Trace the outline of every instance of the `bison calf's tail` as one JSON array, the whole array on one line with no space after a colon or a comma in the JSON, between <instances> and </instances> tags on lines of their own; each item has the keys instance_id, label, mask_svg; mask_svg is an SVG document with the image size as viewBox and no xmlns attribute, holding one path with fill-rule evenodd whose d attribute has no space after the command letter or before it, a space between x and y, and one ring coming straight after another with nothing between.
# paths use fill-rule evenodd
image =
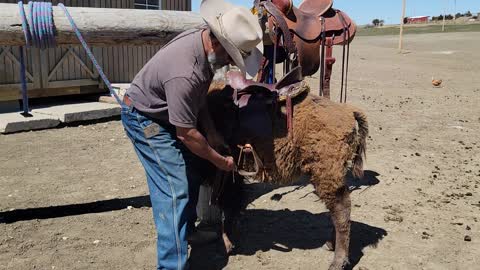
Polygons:
<instances>
[{"instance_id":1,"label":"bison calf's tail","mask_svg":"<svg viewBox=\"0 0 480 270\"><path fill-rule=\"evenodd\" d=\"M363 177L363 162L366 157L366 139L368 135L368 123L366 115L362 112L356 111L358 112L354 112L354 116L356 121L358 125L358 130L359 140L353 162L353 173L354 177L361 178Z\"/></svg>"}]
</instances>

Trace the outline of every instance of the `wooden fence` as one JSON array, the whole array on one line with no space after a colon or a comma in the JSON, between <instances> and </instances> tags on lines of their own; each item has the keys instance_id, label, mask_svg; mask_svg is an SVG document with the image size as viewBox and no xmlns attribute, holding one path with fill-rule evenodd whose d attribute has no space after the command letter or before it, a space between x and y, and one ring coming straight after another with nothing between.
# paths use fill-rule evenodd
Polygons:
<instances>
[{"instance_id":1,"label":"wooden fence","mask_svg":"<svg viewBox=\"0 0 480 270\"><path fill-rule=\"evenodd\" d=\"M68 45L44 50L36 49L25 49L28 87L29 98L39 97L77 94L93 92L103 92L101 80L83 48L79 45ZM103 69L110 81L114 83L130 83L136 74L145 64L161 47L157 46L131 46L122 45L111 47L91 47L92 52ZM21 99L20 88L20 47L14 46L4 46L0 45L0 101ZM66 0L62 1L52 0L51 2L55 5L61 2L68 6L100 8L135 8L135 0ZM191 0L164 0L158 3L164 10L191 10ZM17 3L17 0L0 0L0 3Z\"/></svg>"}]
</instances>

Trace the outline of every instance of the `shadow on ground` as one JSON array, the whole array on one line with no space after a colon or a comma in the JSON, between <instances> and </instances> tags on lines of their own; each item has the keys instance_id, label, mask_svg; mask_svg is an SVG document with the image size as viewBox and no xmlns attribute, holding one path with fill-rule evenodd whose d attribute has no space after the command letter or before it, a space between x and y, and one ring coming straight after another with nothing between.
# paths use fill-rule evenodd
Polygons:
<instances>
[{"instance_id":1,"label":"shadow on ground","mask_svg":"<svg viewBox=\"0 0 480 270\"><path fill-rule=\"evenodd\" d=\"M151 207L150 199L148 195L142 196L118 199L113 199L91 202L85 203L64 205L24 209L17 209L10 211L0 212L0 223L12 223L22 221L37 219L46 219L87 214L124 210L129 206L136 208L147 207Z\"/></svg>"},{"instance_id":2,"label":"shadow on ground","mask_svg":"<svg viewBox=\"0 0 480 270\"><path fill-rule=\"evenodd\" d=\"M261 209L246 210L240 221L240 228L239 238L237 235L235 254L251 256L256 254L259 250L265 252L270 250L274 250L282 252L289 252L295 249L309 250L321 248L330 237L332 230L329 214L326 212L318 214L313 214L303 210L292 211L288 210L280 210L276 211ZM351 228L351 235L350 256L351 268L358 264L364 254L362 250L366 247L376 247L381 240L388 234L384 229L368 225L360 222L352 221ZM192 248L191 261L193 269L219 270L224 268L228 263L228 258L225 254L223 244L220 239L213 244L201 246L197 248ZM325 262L326 265L331 262Z\"/></svg>"},{"instance_id":3,"label":"shadow on ground","mask_svg":"<svg viewBox=\"0 0 480 270\"><path fill-rule=\"evenodd\" d=\"M236 245L235 254L251 256L260 251L276 250L282 252L287 252L297 249L309 250L321 248L330 237L333 229L328 212L314 214L304 210L291 211L287 209L277 211L264 209L249 209L244 211L239 221L238 236L232 237ZM382 228L376 227L360 222L352 221L351 226L350 263L352 268L357 265L364 254L362 250L366 247L375 247L388 233ZM223 269L228 263L228 258L225 253L222 240L218 239L215 243L192 249L191 257L192 269L199 269L216 270ZM350 174L346 181L351 190L355 190L376 185L379 181L377 172L366 170L364 178L355 180ZM249 204L278 187L261 183L253 183L246 186L246 203ZM279 201L285 195L303 188L309 184L308 179L304 179L287 191L273 194L269 199Z\"/></svg>"},{"instance_id":4,"label":"shadow on ground","mask_svg":"<svg viewBox=\"0 0 480 270\"><path fill-rule=\"evenodd\" d=\"M243 255L253 255L258 251L276 250L283 252L288 252L294 249L301 249L308 250L321 248L331 235L332 227L328 213L313 214L304 210L291 211L287 209L277 211L262 209L247 209L240 218L237 237L232 237L236 245L235 253ZM149 195L126 198L98 201L86 203L26 209L18 209L4 212L0 212L0 223L9 223L37 219L44 219L121 210L131 206L135 208L146 207L151 207ZM352 221L351 232L350 260L353 268L359 262L363 255L363 249L368 246L376 246L388 233L383 229L358 222ZM228 260L221 237L215 242L207 245L193 246L191 251L190 262L193 269L215 270L224 268L228 264ZM251 203L257 198L274 190L276 186L260 183L253 183L246 186L246 203ZM359 189L363 186L371 186L379 183L378 178L379 174L373 171L365 171L365 177L361 179L355 179L347 176L347 183L351 190ZM302 180L289 191L274 194L270 199L278 201L282 199L282 196L303 188L308 185L308 180Z\"/></svg>"}]
</instances>

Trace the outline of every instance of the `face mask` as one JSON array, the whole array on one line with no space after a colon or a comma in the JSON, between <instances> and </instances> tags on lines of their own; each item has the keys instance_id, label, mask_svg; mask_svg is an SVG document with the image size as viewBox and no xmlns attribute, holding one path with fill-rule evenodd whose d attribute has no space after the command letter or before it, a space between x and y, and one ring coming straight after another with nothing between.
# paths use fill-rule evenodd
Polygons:
<instances>
[{"instance_id":1,"label":"face mask","mask_svg":"<svg viewBox=\"0 0 480 270\"><path fill-rule=\"evenodd\" d=\"M207 59L210 66L213 71L216 71L214 70L218 69L216 62L217 62L216 58L216 54L213 52L209 52L207 56Z\"/></svg>"}]
</instances>

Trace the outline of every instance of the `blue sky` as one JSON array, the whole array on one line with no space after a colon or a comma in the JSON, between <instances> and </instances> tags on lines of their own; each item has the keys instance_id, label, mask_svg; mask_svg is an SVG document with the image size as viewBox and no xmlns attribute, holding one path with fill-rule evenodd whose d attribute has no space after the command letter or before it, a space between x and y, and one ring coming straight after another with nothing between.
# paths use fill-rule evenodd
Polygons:
<instances>
[{"instance_id":1,"label":"blue sky","mask_svg":"<svg viewBox=\"0 0 480 270\"><path fill-rule=\"evenodd\" d=\"M346 12L360 25L370 23L373 19L377 18L385 20L386 24L396 24L400 22L401 12L402 0L334 0L334 7L342 10ZM469 10L476 15L480 10L480 0L407 0L407 7L406 16L421 16L419 15L436 16L442 14L445 8L449 15L457 12L464 13ZM229 2L239 5L243 5L247 7L251 7L253 1L239 0L226 0ZM198 11L201 0L192 0L192 7L193 11ZM297 7L301 0L294 0ZM455 11L455 1L456 3L456 12Z\"/></svg>"}]
</instances>

